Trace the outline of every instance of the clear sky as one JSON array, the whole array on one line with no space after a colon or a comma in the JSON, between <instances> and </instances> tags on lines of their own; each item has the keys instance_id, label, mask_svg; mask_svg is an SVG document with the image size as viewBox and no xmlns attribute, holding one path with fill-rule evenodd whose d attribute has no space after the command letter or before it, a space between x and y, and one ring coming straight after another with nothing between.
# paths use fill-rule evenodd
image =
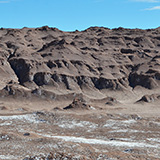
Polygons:
<instances>
[{"instance_id":1,"label":"clear sky","mask_svg":"<svg viewBox=\"0 0 160 160\"><path fill-rule=\"evenodd\" d=\"M120 27L129 28L140 28L144 29L149 28L155 28L160 26L160 0L0 0L0 27L9 28L37 27L47 25L51 27L55 27L61 30L66 31L83 30L91 26L102 26L110 28L116 28Z\"/></svg>"}]
</instances>

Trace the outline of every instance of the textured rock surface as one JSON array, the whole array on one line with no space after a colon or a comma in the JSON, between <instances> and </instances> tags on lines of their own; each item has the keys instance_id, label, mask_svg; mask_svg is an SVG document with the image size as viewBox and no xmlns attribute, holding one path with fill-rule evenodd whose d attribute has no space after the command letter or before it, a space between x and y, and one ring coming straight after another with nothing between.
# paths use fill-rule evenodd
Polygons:
<instances>
[{"instance_id":1,"label":"textured rock surface","mask_svg":"<svg viewBox=\"0 0 160 160\"><path fill-rule=\"evenodd\" d=\"M88 110L91 109L91 106L89 105L85 102L80 99L76 98L77 99L74 99L72 103L64 108L65 110L72 109L84 109Z\"/></svg>"},{"instance_id":2,"label":"textured rock surface","mask_svg":"<svg viewBox=\"0 0 160 160\"><path fill-rule=\"evenodd\" d=\"M156 94L151 94L153 95L145 95L139 100L136 102L145 102L150 103L160 100L160 95Z\"/></svg>"},{"instance_id":3,"label":"textured rock surface","mask_svg":"<svg viewBox=\"0 0 160 160\"><path fill-rule=\"evenodd\" d=\"M144 30L136 29L125 29L123 28L111 29L100 27L92 27L80 32L79 31L71 32L64 32L57 29L45 26L40 28L6 29L0 29L0 69L1 73L0 78L2 90L11 80L28 89L34 90L40 87L45 90L58 93L66 93L70 92L77 93L82 93L86 91L100 91L105 89L114 90L129 90L137 86L141 86L148 89L153 89L159 87L160 77L160 28Z\"/></svg>"}]
</instances>

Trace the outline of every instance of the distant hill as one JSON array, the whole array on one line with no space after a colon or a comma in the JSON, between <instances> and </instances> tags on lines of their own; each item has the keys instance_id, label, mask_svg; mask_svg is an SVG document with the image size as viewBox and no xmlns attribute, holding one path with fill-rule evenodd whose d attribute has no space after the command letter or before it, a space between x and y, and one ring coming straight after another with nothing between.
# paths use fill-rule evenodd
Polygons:
<instances>
[{"instance_id":1,"label":"distant hill","mask_svg":"<svg viewBox=\"0 0 160 160\"><path fill-rule=\"evenodd\" d=\"M13 88L18 85L18 87L25 92L33 94L41 95L41 92L34 92L40 90L48 94L53 98L53 94L83 93L87 94L93 92L98 93L104 90L116 91L131 90L138 86L148 89L154 89L160 87L160 28L144 30L138 29L128 29L122 28L110 29L102 27L92 27L83 31L65 32L59 30L55 28L50 28L47 26L39 28L5 29L1 27L0 31L0 79L1 97L4 93L4 89L9 95L14 95L9 88Z\"/></svg>"}]
</instances>

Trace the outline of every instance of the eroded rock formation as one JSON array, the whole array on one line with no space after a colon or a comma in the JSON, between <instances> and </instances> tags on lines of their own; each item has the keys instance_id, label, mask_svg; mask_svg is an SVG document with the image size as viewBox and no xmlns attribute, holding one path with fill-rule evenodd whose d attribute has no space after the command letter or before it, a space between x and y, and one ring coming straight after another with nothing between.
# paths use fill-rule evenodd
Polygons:
<instances>
[{"instance_id":1,"label":"eroded rock formation","mask_svg":"<svg viewBox=\"0 0 160 160\"><path fill-rule=\"evenodd\" d=\"M159 87L160 81L160 28L144 30L136 29L125 29L123 28L111 29L100 27L92 27L80 32L81 31L69 32L64 32L57 29L45 26L40 28L6 29L0 29L0 74L1 88L3 91L11 80L18 84L24 89L25 88L29 89L31 93L37 93L33 91L40 89L49 92L64 94L71 93L82 93L87 90L90 91L113 90L117 90L121 91L134 89L135 87L140 86L149 89L153 89ZM11 88L7 91L11 93Z\"/></svg>"}]
</instances>

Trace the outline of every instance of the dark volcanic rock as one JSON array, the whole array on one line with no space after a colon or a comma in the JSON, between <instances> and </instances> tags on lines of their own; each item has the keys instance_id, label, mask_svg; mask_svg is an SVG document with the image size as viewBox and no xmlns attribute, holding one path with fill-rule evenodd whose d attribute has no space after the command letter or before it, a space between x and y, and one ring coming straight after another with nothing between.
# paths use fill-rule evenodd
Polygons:
<instances>
[{"instance_id":1,"label":"dark volcanic rock","mask_svg":"<svg viewBox=\"0 0 160 160\"><path fill-rule=\"evenodd\" d=\"M158 87L158 84L155 79L156 79L156 74L152 75L148 74L141 74L134 73L130 74L129 78L130 86L134 88L139 85L140 86L150 89L154 89L154 88Z\"/></svg>"},{"instance_id":2,"label":"dark volcanic rock","mask_svg":"<svg viewBox=\"0 0 160 160\"><path fill-rule=\"evenodd\" d=\"M19 80L20 84L22 84L28 81L30 81L29 73L30 69L30 64L26 62L29 60L20 58L19 59L15 58L13 58L9 60L9 62L12 68L17 76Z\"/></svg>"},{"instance_id":3,"label":"dark volcanic rock","mask_svg":"<svg viewBox=\"0 0 160 160\"><path fill-rule=\"evenodd\" d=\"M27 132L22 135L26 136L30 136L30 133Z\"/></svg>"}]
</instances>

